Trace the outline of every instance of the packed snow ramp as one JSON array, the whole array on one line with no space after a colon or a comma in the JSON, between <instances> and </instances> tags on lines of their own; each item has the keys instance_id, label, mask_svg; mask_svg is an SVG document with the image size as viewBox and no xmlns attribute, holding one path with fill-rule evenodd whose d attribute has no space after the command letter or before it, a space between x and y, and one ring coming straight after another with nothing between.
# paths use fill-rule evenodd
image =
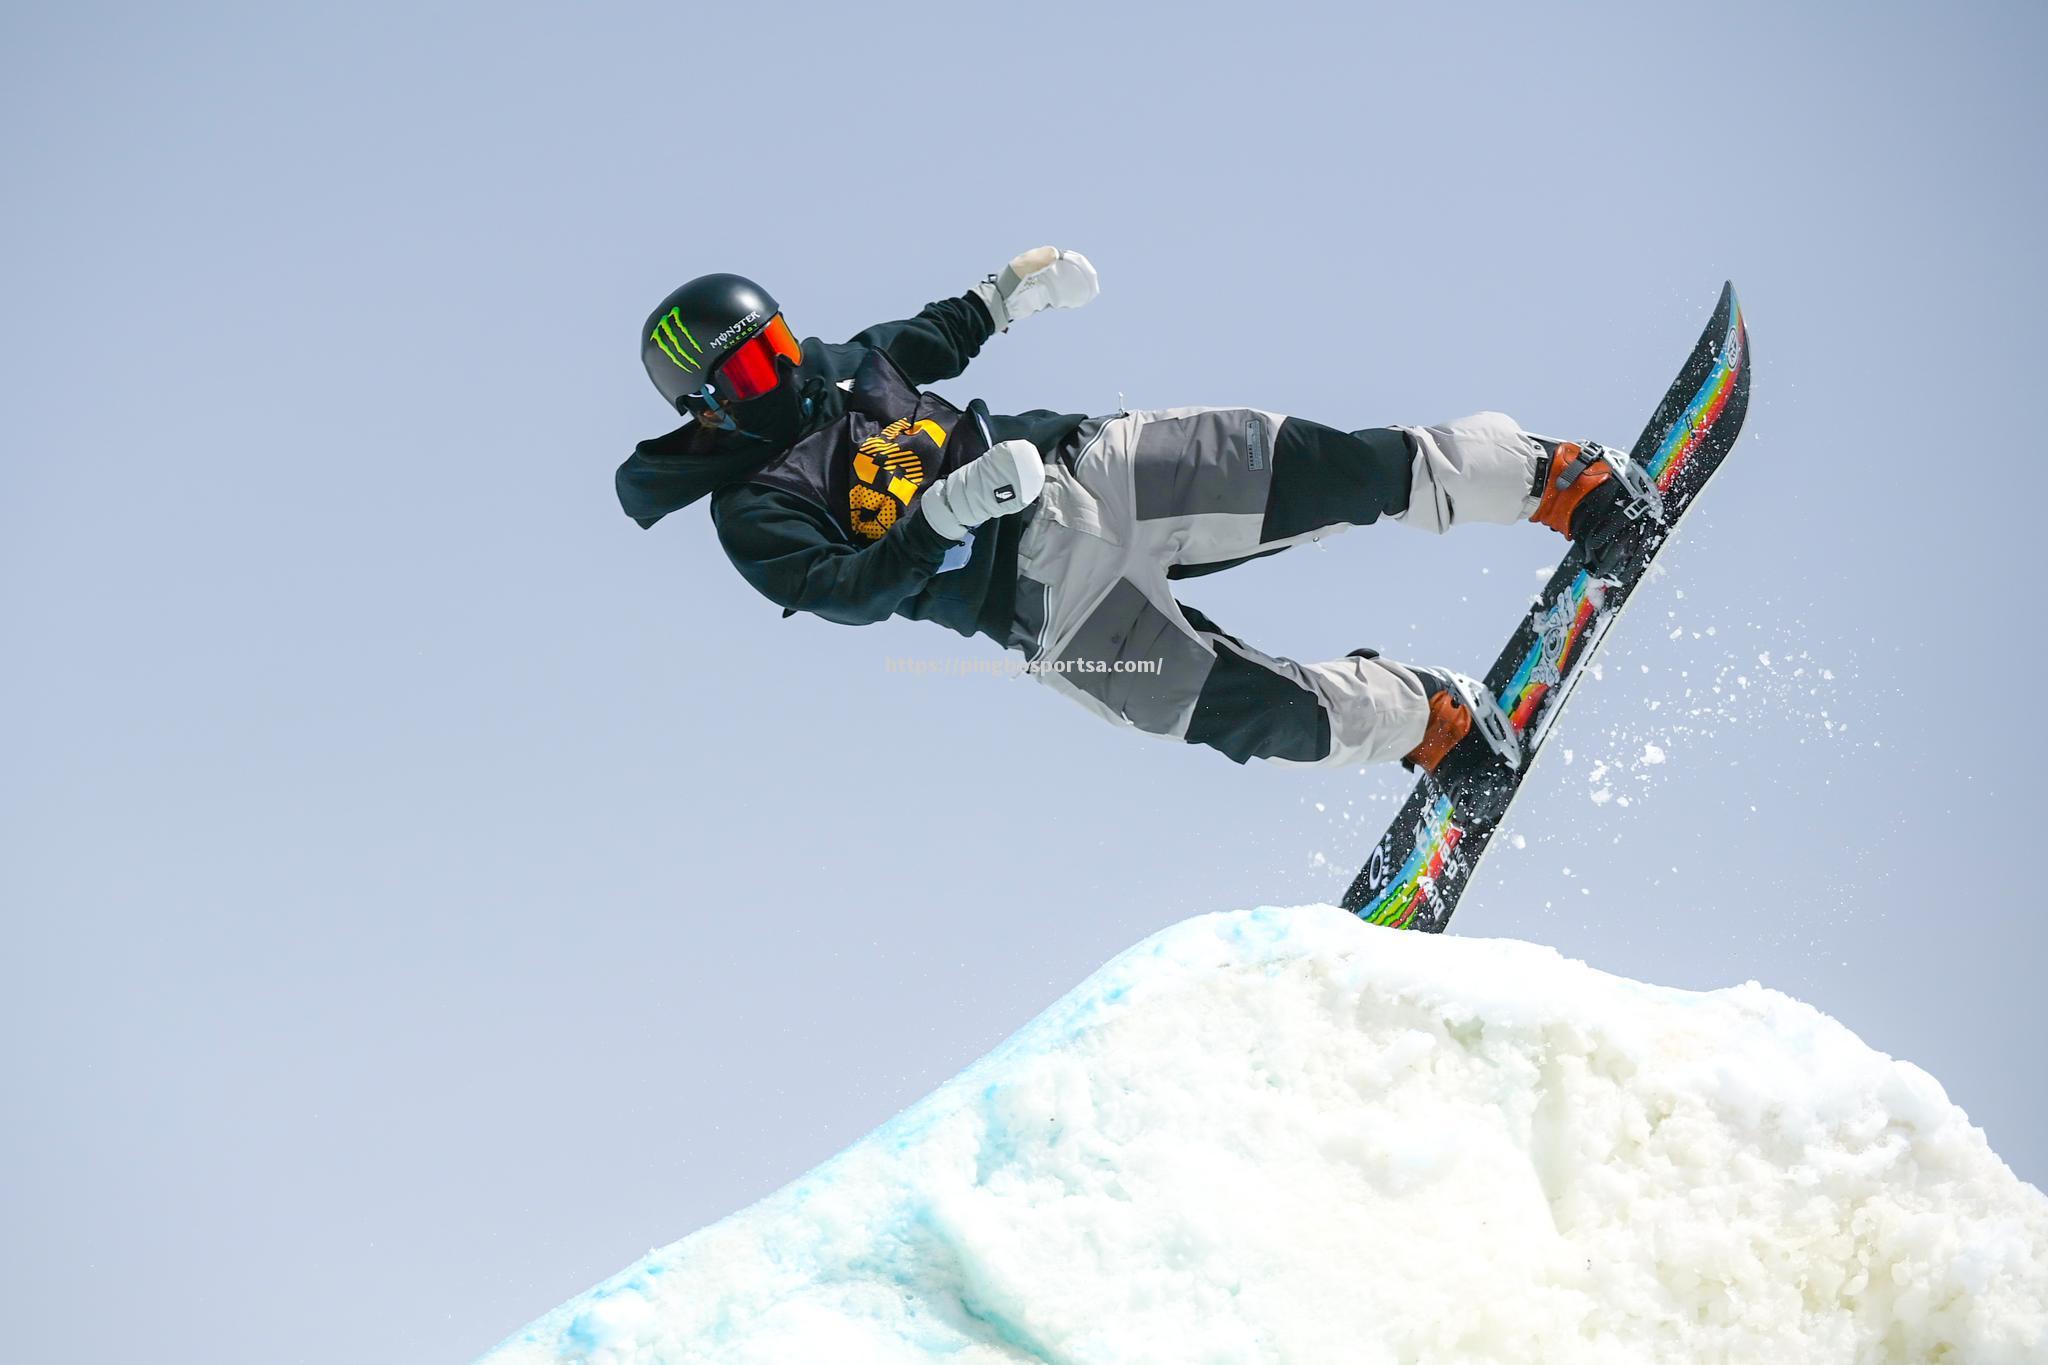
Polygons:
<instances>
[{"instance_id":1,"label":"packed snow ramp","mask_svg":"<svg viewBox=\"0 0 2048 1365\"><path fill-rule=\"evenodd\" d=\"M1638 985L1526 944L1378 930L1328 906L1203 916L1160 933L1117 958L989 1056L838 1157L749 1209L661 1250L542 1318L485 1356L486 1365L831 1362L841 1365L1165 1362L1396 1365L1899 1362L2034 1365L2048 1359L2048 1198L2013 1175L1930 1076L1868 1048L1827 1015L1755 984L1702 994Z\"/></svg>"}]
</instances>

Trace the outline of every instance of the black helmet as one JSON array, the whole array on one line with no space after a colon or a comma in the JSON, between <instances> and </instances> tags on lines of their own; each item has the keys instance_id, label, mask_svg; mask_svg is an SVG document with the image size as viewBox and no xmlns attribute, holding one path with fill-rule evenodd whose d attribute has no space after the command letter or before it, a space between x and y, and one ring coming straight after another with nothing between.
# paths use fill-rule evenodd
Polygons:
<instances>
[{"instance_id":1,"label":"black helmet","mask_svg":"<svg viewBox=\"0 0 2048 1365\"><path fill-rule=\"evenodd\" d=\"M701 276L676 289L661 302L643 327L642 354L645 368L663 398L684 415L756 398L782 383L781 358L799 364L802 354L773 297L759 285L741 276L721 273Z\"/></svg>"}]
</instances>

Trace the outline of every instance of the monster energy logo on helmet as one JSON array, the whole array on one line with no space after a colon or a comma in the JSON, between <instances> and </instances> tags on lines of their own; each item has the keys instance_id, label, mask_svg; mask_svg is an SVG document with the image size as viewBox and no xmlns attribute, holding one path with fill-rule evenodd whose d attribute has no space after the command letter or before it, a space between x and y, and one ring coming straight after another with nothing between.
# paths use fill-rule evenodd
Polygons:
<instances>
[{"instance_id":1,"label":"monster energy logo on helmet","mask_svg":"<svg viewBox=\"0 0 2048 1365\"><path fill-rule=\"evenodd\" d=\"M704 350L697 342L682 319L679 309L672 308L661 319L650 334L650 338L677 367L695 371L702 369L699 361L684 354L684 343L700 358Z\"/></svg>"},{"instance_id":2,"label":"monster energy logo on helmet","mask_svg":"<svg viewBox=\"0 0 2048 1365\"><path fill-rule=\"evenodd\" d=\"M730 352L762 330L780 310L775 298L753 281L731 273L699 276L674 291L655 308L643 328L642 355L647 374L669 404L684 412L683 399L699 391Z\"/></svg>"}]
</instances>

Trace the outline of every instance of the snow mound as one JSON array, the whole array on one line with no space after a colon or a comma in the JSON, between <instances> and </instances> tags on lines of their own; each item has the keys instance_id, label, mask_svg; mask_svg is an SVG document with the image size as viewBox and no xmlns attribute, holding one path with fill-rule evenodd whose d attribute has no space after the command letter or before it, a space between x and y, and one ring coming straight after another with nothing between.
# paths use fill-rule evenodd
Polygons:
<instances>
[{"instance_id":1,"label":"snow mound","mask_svg":"<svg viewBox=\"0 0 2048 1365\"><path fill-rule=\"evenodd\" d=\"M1873 1051L1825 1014L1754 984L1699 995L1621 980L1528 944L1378 930L1328 906L1204 916L1169 929L1121 955L981 1062L841 1155L753 1207L660 1251L532 1324L484 1358L488 1365L745 1363L1284 1362L1427 1365L1490 1362L1951 1362L1979 1365L2048 1361L2048 1198L2016 1178L1926 1072Z\"/></svg>"}]
</instances>

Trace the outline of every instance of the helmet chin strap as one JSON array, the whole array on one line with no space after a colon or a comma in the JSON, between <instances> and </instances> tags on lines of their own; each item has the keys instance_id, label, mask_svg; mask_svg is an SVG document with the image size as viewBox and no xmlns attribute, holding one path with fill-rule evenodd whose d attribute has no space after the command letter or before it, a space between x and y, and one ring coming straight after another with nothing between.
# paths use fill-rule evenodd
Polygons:
<instances>
[{"instance_id":1,"label":"helmet chin strap","mask_svg":"<svg viewBox=\"0 0 2048 1365\"><path fill-rule=\"evenodd\" d=\"M736 432L738 428L731 414L718 400L714 386L708 382L692 396L704 404L703 411L691 411L692 420L713 429L728 432Z\"/></svg>"}]
</instances>

